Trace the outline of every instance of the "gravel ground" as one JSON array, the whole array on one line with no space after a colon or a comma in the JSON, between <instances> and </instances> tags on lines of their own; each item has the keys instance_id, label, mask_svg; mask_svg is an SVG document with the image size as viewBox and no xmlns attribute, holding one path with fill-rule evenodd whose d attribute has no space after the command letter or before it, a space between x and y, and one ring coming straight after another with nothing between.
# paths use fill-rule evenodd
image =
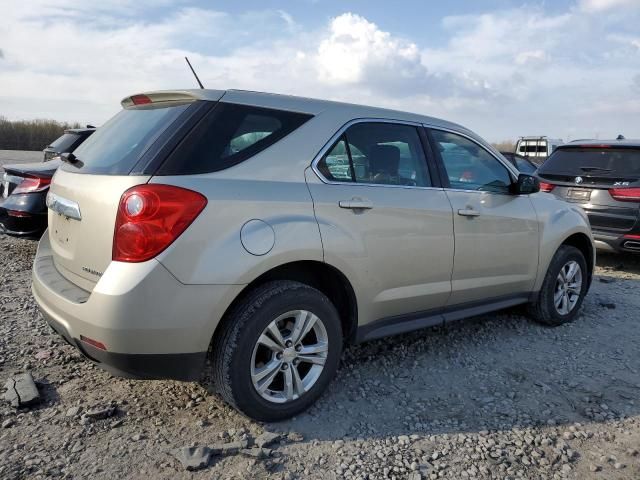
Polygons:
<instances>
[{"instance_id":1,"label":"gravel ground","mask_svg":"<svg viewBox=\"0 0 640 480\"><path fill-rule=\"evenodd\" d=\"M11 150L0 150L0 166L7 164L12 164L34 162L42 161L43 157L42 151L33 151Z\"/></svg>"},{"instance_id":2,"label":"gravel ground","mask_svg":"<svg viewBox=\"0 0 640 480\"><path fill-rule=\"evenodd\" d=\"M640 259L609 256L600 258L595 281L579 318L572 324L551 330L531 323L517 310L467 320L447 327L427 330L347 348L336 380L314 408L289 422L265 425L249 421L194 384L165 381L134 381L112 377L83 359L45 326L30 295L30 270L36 242L0 237L0 382L19 372L31 371L42 396L41 405L16 410L7 403L0 403L0 478L14 479L53 476L69 478L147 478L158 479L261 478L294 479L373 478L528 479L551 478L640 479L640 326L638 322ZM175 450L188 446L216 447L207 467L197 472L187 471L175 456ZM237 450L253 443L265 431L280 434L280 439L265 449Z\"/></svg>"}]
</instances>

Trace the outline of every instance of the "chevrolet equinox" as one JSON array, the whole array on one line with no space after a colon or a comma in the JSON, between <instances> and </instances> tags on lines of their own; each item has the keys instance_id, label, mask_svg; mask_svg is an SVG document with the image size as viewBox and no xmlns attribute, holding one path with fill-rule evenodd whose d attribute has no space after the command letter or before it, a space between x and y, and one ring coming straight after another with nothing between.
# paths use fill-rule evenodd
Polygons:
<instances>
[{"instance_id":1,"label":"chevrolet equinox","mask_svg":"<svg viewBox=\"0 0 640 480\"><path fill-rule=\"evenodd\" d=\"M185 90L136 94L122 100L123 109L83 143L55 174L48 197L48 230L40 242L33 270L33 294L47 322L87 358L119 376L203 381L241 412L257 420L272 421L290 417L310 406L321 394L337 370L343 346L469 317L525 303L533 319L552 327L575 319L590 284L595 254L587 217L582 209L539 190L538 180L521 173L488 144L465 127L430 117L356 105L244 91Z\"/></svg>"}]
</instances>

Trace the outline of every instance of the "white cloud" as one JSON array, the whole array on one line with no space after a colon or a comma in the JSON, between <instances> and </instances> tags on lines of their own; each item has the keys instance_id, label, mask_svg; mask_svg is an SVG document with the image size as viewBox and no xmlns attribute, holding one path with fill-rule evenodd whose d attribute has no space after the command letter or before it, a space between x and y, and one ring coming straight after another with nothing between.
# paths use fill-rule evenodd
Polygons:
<instances>
[{"instance_id":1,"label":"white cloud","mask_svg":"<svg viewBox=\"0 0 640 480\"><path fill-rule=\"evenodd\" d=\"M376 25L357 15L347 13L333 19L329 27L329 36L320 42L317 58L321 79L334 83L354 83L361 82L366 79L371 70L376 71L388 69L401 77L415 77L425 73L420 61L419 51L415 44L392 37L390 33L380 30Z\"/></svg>"},{"instance_id":2,"label":"white cloud","mask_svg":"<svg viewBox=\"0 0 640 480\"><path fill-rule=\"evenodd\" d=\"M519 65L532 64L540 63L546 61L548 58L546 53L542 50L531 50L518 53L515 57L515 63Z\"/></svg>"},{"instance_id":3,"label":"white cloud","mask_svg":"<svg viewBox=\"0 0 640 480\"><path fill-rule=\"evenodd\" d=\"M599 12L612 9L613 8L619 7L638 6L638 0L580 0L579 4L582 9L588 12Z\"/></svg>"}]
</instances>

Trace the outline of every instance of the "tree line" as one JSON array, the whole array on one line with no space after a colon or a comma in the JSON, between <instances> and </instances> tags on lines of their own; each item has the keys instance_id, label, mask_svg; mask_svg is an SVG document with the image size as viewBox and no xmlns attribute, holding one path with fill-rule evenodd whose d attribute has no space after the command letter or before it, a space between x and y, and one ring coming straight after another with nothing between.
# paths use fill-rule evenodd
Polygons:
<instances>
[{"instance_id":1,"label":"tree line","mask_svg":"<svg viewBox=\"0 0 640 480\"><path fill-rule=\"evenodd\" d=\"M72 128L80 128L80 124L76 123L70 123L41 119L12 121L0 116L0 150L41 150L63 134L65 129Z\"/></svg>"}]
</instances>

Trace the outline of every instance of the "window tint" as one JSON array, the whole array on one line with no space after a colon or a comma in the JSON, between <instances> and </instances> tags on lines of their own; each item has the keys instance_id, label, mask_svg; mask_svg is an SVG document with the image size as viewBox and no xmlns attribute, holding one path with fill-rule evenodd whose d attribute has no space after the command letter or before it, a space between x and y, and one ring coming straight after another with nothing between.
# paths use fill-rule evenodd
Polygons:
<instances>
[{"instance_id":1,"label":"window tint","mask_svg":"<svg viewBox=\"0 0 640 480\"><path fill-rule=\"evenodd\" d=\"M359 123L350 127L340 139L318 164L318 169L328 180L387 185L418 186L422 187L431 185L426 166L426 160L418 133L415 127L388 123Z\"/></svg>"},{"instance_id":2,"label":"window tint","mask_svg":"<svg viewBox=\"0 0 640 480\"><path fill-rule=\"evenodd\" d=\"M345 139L342 137L318 164L318 168L324 177L331 181L348 182L352 182L353 178L351 172L349 156L347 152Z\"/></svg>"},{"instance_id":3,"label":"window tint","mask_svg":"<svg viewBox=\"0 0 640 480\"><path fill-rule=\"evenodd\" d=\"M546 141L545 143L537 144L526 144L520 145L519 150L519 152L524 153L543 153L547 152L547 148Z\"/></svg>"},{"instance_id":4,"label":"window tint","mask_svg":"<svg viewBox=\"0 0 640 480\"><path fill-rule=\"evenodd\" d=\"M189 133L176 150L160 168L158 173L162 175L177 175L203 173L217 171L233 166L255 155L275 143L310 119L310 115L286 111L219 102L205 117L193 131Z\"/></svg>"},{"instance_id":5,"label":"window tint","mask_svg":"<svg viewBox=\"0 0 640 480\"><path fill-rule=\"evenodd\" d=\"M518 170L523 173L530 174L534 173L536 170L536 166L534 165L530 162L525 159L521 158L515 157L514 162L515 160L515 165Z\"/></svg>"},{"instance_id":6,"label":"window tint","mask_svg":"<svg viewBox=\"0 0 640 480\"><path fill-rule=\"evenodd\" d=\"M557 149L543 165L540 169L540 173L565 174L574 176L583 175L609 176L624 175L640 175L640 149L624 148L587 148L571 147Z\"/></svg>"},{"instance_id":7,"label":"window tint","mask_svg":"<svg viewBox=\"0 0 640 480\"><path fill-rule=\"evenodd\" d=\"M71 147L80 139L80 135L71 133L66 133L51 143L50 147L54 149L57 152L61 153L65 153L70 152Z\"/></svg>"},{"instance_id":8,"label":"window tint","mask_svg":"<svg viewBox=\"0 0 640 480\"><path fill-rule=\"evenodd\" d=\"M97 130L75 150L74 155L81 161L72 165L64 164L63 169L81 173L104 174L128 174L133 168L144 153L175 119L188 108L188 104L168 106L161 106L153 105L123 109Z\"/></svg>"},{"instance_id":9,"label":"window tint","mask_svg":"<svg viewBox=\"0 0 640 480\"><path fill-rule=\"evenodd\" d=\"M448 177L451 189L476 190L503 193L507 193L512 181L508 170L498 160L477 144L457 134L436 130L431 130L436 147L439 151Z\"/></svg>"}]
</instances>

